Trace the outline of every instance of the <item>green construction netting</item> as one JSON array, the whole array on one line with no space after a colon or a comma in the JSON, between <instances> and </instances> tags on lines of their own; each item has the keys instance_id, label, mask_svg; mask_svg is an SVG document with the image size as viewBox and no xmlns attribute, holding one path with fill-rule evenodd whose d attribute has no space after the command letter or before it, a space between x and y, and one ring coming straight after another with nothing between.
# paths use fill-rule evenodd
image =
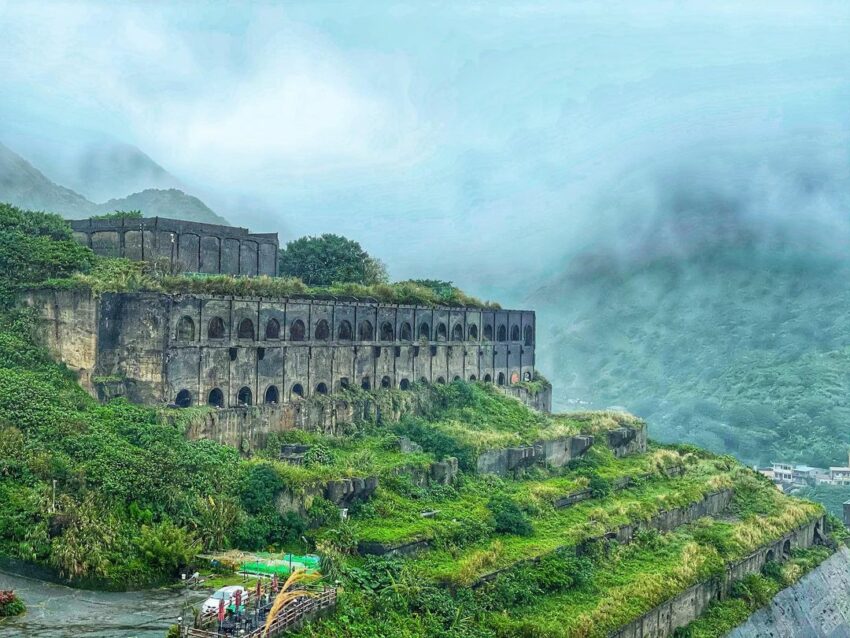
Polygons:
<instances>
[{"instance_id":1,"label":"green construction netting","mask_svg":"<svg viewBox=\"0 0 850 638\"><path fill-rule=\"evenodd\" d=\"M308 572L318 570L320 561L319 556L313 555L301 555L285 554L281 556L268 555L268 558L264 557L257 561L250 561L241 564L240 571L254 574L283 575L287 575L292 571L303 569L307 570Z\"/></svg>"}]
</instances>

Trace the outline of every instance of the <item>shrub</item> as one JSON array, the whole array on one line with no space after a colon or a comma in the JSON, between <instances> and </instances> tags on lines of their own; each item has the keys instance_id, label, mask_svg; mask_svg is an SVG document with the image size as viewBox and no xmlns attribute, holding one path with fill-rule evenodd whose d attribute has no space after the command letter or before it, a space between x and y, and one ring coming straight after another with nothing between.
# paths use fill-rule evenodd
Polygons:
<instances>
[{"instance_id":1,"label":"shrub","mask_svg":"<svg viewBox=\"0 0 850 638\"><path fill-rule=\"evenodd\" d=\"M0 590L0 617L6 617L20 615L27 609L24 604L12 590Z\"/></svg>"},{"instance_id":2,"label":"shrub","mask_svg":"<svg viewBox=\"0 0 850 638\"><path fill-rule=\"evenodd\" d=\"M249 468L244 479L240 483L240 499L244 508L251 513L257 513L272 504L277 494L284 486L282 479L272 466L265 464L257 464Z\"/></svg>"},{"instance_id":3,"label":"shrub","mask_svg":"<svg viewBox=\"0 0 850 638\"><path fill-rule=\"evenodd\" d=\"M503 496L498 496L491 499L487 505L493 516L495 531L499 533L512 534L523 536L529 536L533 534L533 530L530 519L519 507L515 502L508 498Z\"/></svg>"},{"instance_id":4,"label":"shrub","mask_svg":"<svg viewBox=\"0 0 850 638\"><path fill-rule=\"evenodd\" d=\"M334 457L330 449L329 449L324 445L318 444L310 447L310 448L304 455L303 462L306 467L314 467L320 465L331 465L334 461Z\"/></svg>"},{"instance_id":5,"label":"shrub","mask_svg":"<svg viewBox=\"0 0 850 638\"><path fill-rule=\"evenodd\" d=\"M316 497L308 509L307 513L310 526L314 528L328 526L338 523L341 519L341 515L339 507L332 502L322 497Z\"/></svg>"}]
</instances>

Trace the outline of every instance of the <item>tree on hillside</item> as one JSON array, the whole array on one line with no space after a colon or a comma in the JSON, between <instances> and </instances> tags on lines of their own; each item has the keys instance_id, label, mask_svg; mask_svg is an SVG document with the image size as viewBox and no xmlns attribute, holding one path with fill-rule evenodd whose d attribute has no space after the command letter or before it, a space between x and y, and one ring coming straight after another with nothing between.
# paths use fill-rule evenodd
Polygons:
<instances>
[{"instance_id":1,"label":"tree on hillside","mask_svg":"<svg viewBox=\"0 0 850 638\"><path fill-rule=\"evenodd\" d=\"M280 252L279 261L279 275L297 277L309 286L326 286L336 283L356 283L366 285L384 283L388 280L385 266L377 259L369 255L357 242L335 234L324 234L317 237L303 237L288 243Z\"/></svg>"}]
</instances>

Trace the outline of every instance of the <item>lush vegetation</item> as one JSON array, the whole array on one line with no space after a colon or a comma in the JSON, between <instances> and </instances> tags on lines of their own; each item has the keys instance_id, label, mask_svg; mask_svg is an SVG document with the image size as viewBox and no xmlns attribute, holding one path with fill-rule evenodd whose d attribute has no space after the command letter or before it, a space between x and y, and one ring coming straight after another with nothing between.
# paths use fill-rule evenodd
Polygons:
<instances>
[{"instance_id":1,"label":"lush vegetation","mask_svg":"<svg viewBox=\"0 0 850 638\"><path fill-rule=\"evenodd\" d=\"M353 283L367 286L389 282L385 266L378 260L367 253L357 242L335 234L324 234L317 237L303 237L290 242L279 252L279 275L296 278L311 286L329 286L339 283Z\"/></svg>"},{"instance_id":2,"label":"lush vegetation","mask_svg":"<svg viewBox=\"0 0 850 638\"><path fill-rule=\"evenodd\" d=\"M113 211L113 212L90 216L92 220L110 220L133 219L143 219L143 213L139 210L132 210L128 211L118 210Z\"/></svg>"},{"instance_id":3,"label":"lush vegetation","mask_svg":"<svg viewBox=\"0 0 850 638\"><path fill-rule=\"evenodd\" d=\"M0 590L0 618L20 615L26 611L26 607L22 600L11 590Z\"/></svg>"}]
</instances>

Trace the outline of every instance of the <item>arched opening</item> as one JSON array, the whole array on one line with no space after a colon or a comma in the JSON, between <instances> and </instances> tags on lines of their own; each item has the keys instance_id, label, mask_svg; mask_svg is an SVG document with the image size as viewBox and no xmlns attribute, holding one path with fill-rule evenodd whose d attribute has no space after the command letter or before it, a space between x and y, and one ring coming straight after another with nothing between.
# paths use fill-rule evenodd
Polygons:
<instances>
[{"instance_id":1,"label":"arched opening","mask_svg":"<svg viewBox=\"0 0 850 638\"><path fill-rule=\"evenodd\" d=\"M492 381L492 376L489 374L485 374L484 378L484 382L489 383L493 382Z\"/></svg>"},{"instance_id":2,"label":"arched opening","mask_svg":"<svg viewBox=\"0 0 850 638\"><path fill-rule=\"evenodd\" d=\"M240 406L252 406L252 393L249 387L243 387L238 391L237 400L237 404Z\"/></svg>"},{"instance_id":3,"label":"arched opening","mask_svg":"<svg viewBox=\"0 0 850 638\"><path fill-rule=\"evenodd\" d=\"M380 337L381 341L394 341L394 330L392 324L388 322L384 322L381 326L380 333Z\"/></svg>"},{"instance_id":4,"label":"arched opening","mask_svg":"<svg viewBox=\"0 0 850 638\"><path fill-rule=\"evenodd\" d=\"M477 379L476 375L472 374L474 375L470 375L469 380L471 382L476 382L477 380Z\"/></svg>"},{"instance_id":5,"label":"arched opening","mask_svg":"<svg viewBox=\"0 0 850 638\"><path fill-rule=\"evenodd\" d=\"M445 378L441 376L439 376L436 381L436 383L441 384L445 384Z\"/></svg>"},{"instance_id":6,"label":"arched opening","mask_svg":"<svg viewBox=\"0 0 850 638\"><path fill-rule=\"evenodd\" d=\"M503 372L499 372L498 375L498 385L503 386L505 385L505 375Z\"/></svg>"},{"instance_id":7,"label":"arched opening","mask_svg":"<svg viewBox=\"0 0 850 638\"><path fill-rule=\"evenodd\" d=\"M295 383L291 389L291 395L296 396L302 398L304 397L304 391L303 386L299 383Z\"/></svg>"},{"instance_id":8,"label":"arched opening","mask_svg":"<svg viewBox=\"0 0 850 638\"><path fill-rule=\"evenodd\" d=\"M520 339L520 329L518 325L513 325L511 328L511 341L519 341Z\"/></svg>"},{"instance_id":9,"label":"arched opening","mask_svg":"<svg viewBox=\"0 0 850 638\"><path fill-rule=\"evenodd\" d=\"M530 326L526 326L524 330L524 346L531 346L533 343L533 328Z\"/></svg>"},{"instance_id":10,"label":"arched opening","mask_svg":"<svg viewBox=\"0 0 850 638\"><path fill-rule=\"evenodd\" d=\"M441 322L437 325L435 333L435 340L439 341L443 341L447 340L447 328L446 324Z\"/></svg>"},{"instance_id":11,"label":"arched opening","mask_svg":"<svg viewBox=\"0 0 850 638\"><path fill-rule=\"evenodd\" d=\"M782 547L783 559L788 559L791 555L791 543L790 539L786 539L784 542Z\"/></svg>"},{"instance_id":12,"label":"arched opening","mask_svg":"<svg viewBox=\"0 0 850 638\"><path fill-rule=\"evenodd\" d=\"M460 376L457 375L453 377L453 382L458 382L462 380Z\"/></svg>"},{"instance_id":13,"label":"arched opening","mask_svg":"<svg viewBox=\"0 0 850 638\"><path fill-rule=\"evenodd\" d=\"M452 332L452 341L463 341L463 335L464 333L462 325L458 323L453 326Z\"/></svg>"},{"instance_id":14,"label":"arched opening","mask_svg":"<svg viewBox=\"0 0 850 638\"><path fill-rule=\"evenodd\" d=\"M321 382L317 384L316 389L317 394L326 395L328 394L328 387L325 383Z\"/></svg>"},{"instance_id":15,"label":"arched opening","mask_svg":"<svg viewBox=\"0 0 850 638\"><path fill-rule=\"evenodd\" d=\"M267 323L265 329L265 340L276 340L280 338L280 323L276 319L272 318Z\"/></svg>"},{"instance_id":16,"label":"arched opening","mask_svg":"<svg viewBox=\"0 0 850 638\"><path fill-rule=\"evenodd\" d=\"M339 325L337 338L341 341L351 341L353 338L352 326L350 322L344 319Z\"/></svg>"},{"instance_id":17,"label":"arched opening","mask_svg":"<svg viewBox=\"0 0 850 638\"><path fill-rule=\"evenodd\" d=\"M507 340L507 330L506 326L502 325L498 327L498 340L499 342L503 342Z\"/></svg>"},{"instance_id":18,"label":"arched opening","mask_svg":"<svg viewBox=\"0 0 850 638\"><path fill-rule=\"evenodd\" d=\"M193 341L195 337L195 330L194 321L188 316L183 316L178 320L176 336L178 341Z\"/></svg>"},{"instance_id":19,"label":"arched opening","mask_svg":"<svg viewBox=\"0 0 850 638\"><path fill-rule=\"evenodd\" d=\"M428 340L430 341L431 336L430 325L426 322L422 322L419 327L419 331L418 338Z\"/></svg>"},{"instance_id":20,"label":"arched opening","mask_svg":"<svg viewBox=\"0 0 850 638\"><path fill-rule=\"evenodd\" d=\"M362 379L361 386L361 388L365 390L369 390L371 389L371 385L370 378L367 376Z\"/></svg>"},{"instance_id":21,"label":"arched opening","mask_svg":"<svg viewBox=\"0 0 850 638\"><path fill-rule=\"evenodd\" d=\"M207 401L208 405L220 408L224 408L224 396L222 390L215 388L209 392Z\"/></svg>"},{"instance_id":22,"label":"arched opening","mask_svg":"<svg viewBox=\"0 0 850 638\"><path fill-rule=\"evenodd\" d=\"M373 326L370 321L364 320L359 324L358 331L358 336L360 341L372 341L374 338L374 331Z\"/></svg>"},{"instance_id":23,"label":"arched opening","mask_svg":"<svg viewBox=\"0 0 850 638\"><path fill-rule=\"evenodd\" d=\"M314 337L315 340L324 341L328 341L330 338L330 328L328 322L323 319L318 321L315 328Z\"/></svg>"},{"instance_id":24,"label":"arched opening","mask_svg":"<svg viewBox=\"0 0 850 638\"><path fill-rule=\"evenodd\" d=\"M478 338L478 329L477 325L472 324L469 328L468 331L469 339L472 340L477 340Z\"/></svg>"},{"instance_id":25,"label":"arched opening","mask_svg":"<svg viewBox=\"0 0 850 638\"><path fill-rule=\"evenodd\" d=\"M410 383L408 379L404 378L400 380L399 387L402 390L408 390L410 387Z\"/></svg>"},{"instance_id":26,"label":"arched opening","mask_svg":"<svg viewBox=\"0 0 850 638\"><path fill-rule=\"evenodd\" d=\"M300 319L296 319L291 323L290 328L290 341L305 341L306 329L304 322Z\"/></svg>"},{"instance_id":27,"label":"arched opening","mask_svg":"<svg viewBox=\"0 0 850 638\"><path fill-rule=\"evenodd\" d=\"M530 372L527 371L523 373L523 381L525 381L527 382L532 380L532 377Z\"/></svg>"},{"instance_id":28,"label":"arched opening","mask_svg":"<svg viewBox=\"0 0 850 638\"><path fill-rule=\"evenodd\" d=\"M225 328L224 323L221 317L213 317L208 324L208 339L225 339Z\"/></svg>"},{"instance_id":29,"label":"arched opening","mask_svg":"<svg viewBox=\"0 0 850 638\"><path fill-rule=\"evenodd\" d=\"M339 388L343 390L347 389L350 387L350 383L348 377L344 377L339 380Z\"/></svg>"},{"instance_id":30,"label":"arched opening","mask_svg":"<svg viewBox=\"0 0 850 638\"><path fill-rule=\"evenodd\" d=\"M765 561L766 563L773 562L775 559L774 551L771 549L769 549L766 554L765 557Z\"/></svg>"},{"instance_id":31,"label":"arched opening","mask_svg":"<svg viewBox=\"0 0 850 638\"><path fill-rule=\"evenodd\" d=\"M279 392L277 386L272 385L267 388L265 393L264 402L267 404L279 404Z\"/></svg>"},{"instance_id":32,"label":"arched opening","mask_svg":"<svg viewBox=\"0 0 850 638\"><path fill-rule=\"evenodd\" d=\"M383 376L381 380L381 387L384 388L390 388L391 386L391 380L389 376Z\"/></svg>"},{"instance_id":33,"label":"arched opening","mask_svg":"<svg viewBox=\"0 0 850 638\"><path fill-rule=\"evenodd\" d=\"M240 322L238 326L237 337L240 339L249 339L253 340L255 338L254 327L252 320L248 318L243 318Z\"/></svg>"},{"instance_id":34,"label":"arched opening","mask_svg":"<svg viewBox=\"0 0 850 638\"><path fill-rule=\"evenodd\" d=\"M493 326L487 323L484 328L483 336L484 340L491 341L493 340Z\"/></svg>"},{"instance_id":35,"label":"arched opening","mask_svg":"<svg viewBox=\"0 0 850 638\"><path fill-rule=\"evenodd\" d=\"M176 397L175 401L175 405L179 408L189 408L192 404L192 399L191 395L189 391L185 389L179 391Z\"/></svg>"},{"instance_id":36,"label":"arched opening","mask_svg":"<svg viewBox=\"0 0 850 638\"><path fill-rule=\"evenodd\" d=\"M400 331L400 339L403 341L408 341L408 342L413 340L413 336L411 324L407 322L403 322L401 326Z\"/></svg>"},{"instance_id":37,"label":"arched opening","mask_svg":"<svg viewBox=\"0 0 850 638\"><path fill-rule=\"evenodd\" d=\"M422 378L421 376L419 382L423 384L428 385L429 384L429 380L427 377L423 376Z\"/></svg>"}]
</instances>

